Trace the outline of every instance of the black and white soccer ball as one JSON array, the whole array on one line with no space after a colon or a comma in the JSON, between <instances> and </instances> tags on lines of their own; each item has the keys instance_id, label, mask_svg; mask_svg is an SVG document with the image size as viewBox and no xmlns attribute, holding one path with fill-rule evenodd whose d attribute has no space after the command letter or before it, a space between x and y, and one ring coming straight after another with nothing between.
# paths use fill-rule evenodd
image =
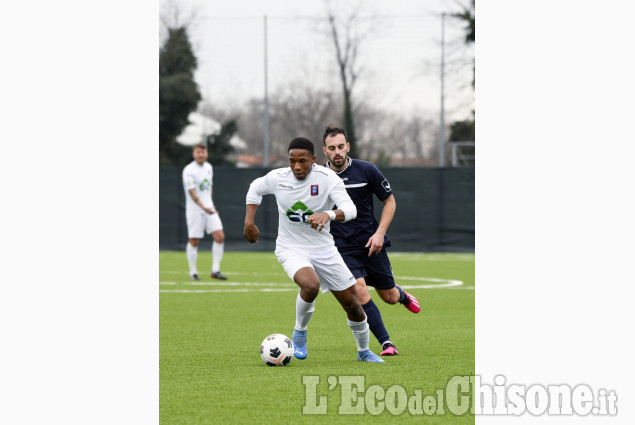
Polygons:
<instances>
[{"instance_id":1,"label":"black and white soccer ball","mask_svg":"<svg viewBox=\"0 0 635 425\"><path fill-rule=\"evenodd\" d=\"M260 352L262 360L269 366L287 366L294 356L294 347L292 342L289 338L282 334L271 334L264 339L261 345Z\"/></svg>"}]
</instances>

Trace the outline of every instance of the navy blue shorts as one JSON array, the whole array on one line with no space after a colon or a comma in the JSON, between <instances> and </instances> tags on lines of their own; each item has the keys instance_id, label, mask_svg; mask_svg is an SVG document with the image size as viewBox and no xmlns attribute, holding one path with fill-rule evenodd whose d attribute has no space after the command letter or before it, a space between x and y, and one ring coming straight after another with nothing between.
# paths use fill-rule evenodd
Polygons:
<instances>
[{"instance_id":1,"label":"navy blue shorts","mask_svg":"<svg viewBox=\"0 0 635 425\"><path fill-rule=\"evenodd\" d=\"M364 278L368 286L372 286L378 289L390 289L395 287L395 283L391 265L387 255L386 250L382 248L378 254L368 257L368 250L342 251L340 253L345 263L356 279L360 278Z\"/></svg>"}]
</instances>

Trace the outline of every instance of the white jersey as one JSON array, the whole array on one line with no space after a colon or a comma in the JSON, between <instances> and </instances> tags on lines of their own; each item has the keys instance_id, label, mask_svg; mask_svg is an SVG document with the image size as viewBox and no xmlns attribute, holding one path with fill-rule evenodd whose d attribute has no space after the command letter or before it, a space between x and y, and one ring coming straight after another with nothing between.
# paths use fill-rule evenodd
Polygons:
<instances>
[{"instance_id":1,"label":"white jersey","mask_svg":"<svg viewBox=\"0 0 635 425\"><path fill-rule=\"evenodd\" d=\"M307 221L310 214L331 210L334 206L350 208L355 211L355 207L345 188L342 180L331 170L321 165L313 164L311 171L304 180L298 180L289 167L272 170L268 174L253 181L246 196L246 203L260 205L263 195L270 194L275 194L279 214L278 233L276 245L282 247L288 247L313 250L335 245L329 231L331 222L327 223L321 231L311 228Z\"/></svg>"},{"instance_id":2,"label":"white jersey","mask_svg":"<svg viewBox=\"0 0 635 425\"><path fill-rule=\"evenodd\" d=\"M203 212L200 206L196 204L189 193L189 190L195 189L195 193L204 206L214 208L214 206L211 195L212 188L213 170L211 164L207 161L200 165L195 161L193 161L185 167L182 174L186 201L186 214L192 212Z\"/></svg>"}]
</instances>

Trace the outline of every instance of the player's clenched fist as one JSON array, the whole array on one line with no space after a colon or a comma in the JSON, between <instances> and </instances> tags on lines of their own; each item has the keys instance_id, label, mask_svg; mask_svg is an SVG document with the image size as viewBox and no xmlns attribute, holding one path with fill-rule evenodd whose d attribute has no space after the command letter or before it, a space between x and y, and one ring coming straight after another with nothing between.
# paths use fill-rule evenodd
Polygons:
<instances>
[{"instance_id":1,"label":"player's clenched fist","mask_svg":"<svg viewBox=\"0 0 635 425\"><path fill-rule=\"evenodd\" d=\"M255 243L258 242L259 235L259 231L258 227L254 224L246 224L244 228L244 234L245 238L251 243Z\"/></svg>"}]
</instances>

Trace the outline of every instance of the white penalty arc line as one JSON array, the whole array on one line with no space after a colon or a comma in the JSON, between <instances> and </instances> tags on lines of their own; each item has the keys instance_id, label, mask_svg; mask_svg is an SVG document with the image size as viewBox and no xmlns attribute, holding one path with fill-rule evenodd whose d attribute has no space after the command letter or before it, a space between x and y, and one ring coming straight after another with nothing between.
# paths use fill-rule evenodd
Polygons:
<instances>
[{"instance_id":1,"label":"white penalty arc line","mask_svg":"<svg viewBox=\"0 0 635 425\"><path fill-rule=\"evenodd\" d=\"M219 293L242 292L293 292L297 291L297 286L292 284L264 282L183 282L181 283L186 285L207 286L245 286L249 287L270 286L266 288L235 288L213 289L170 289L160 290L161 293ZM459 280L419 277L401 276L395 280L404 280L434 282L440 282L436 284L426 285L418 285L412 284L399 286L405 289L427 289L448 288L462 286L463 282ZM160 285L176 285L178 282L160 282ZM473 287L467 288L464 289L473 289Z\"/></svg>"},{"instance_id":2,"label":"white penalty arc line","mask_svg":"<svg viewBox=\"0 0 635 425\"><path fill-rule=\"evenodd\" d=\"M174 282L170 282L162 281L159 285L175 285L180 284L184 285L201 286L263 286L284 287L288 287L297 288L297 285L293 283L284 283L262 282L230 282L232 281L224 282L210 282L194 281Z\"/></svg>"},{"instance_id":3,"label":"white penalty arc line","mask_svg":"<svg viewBox=\"0 0 635 425\"><path fill-rule=\"evenodd\" d=\"M238 288L236 289L198 289L168 290L159 290L159 292L164 293L219 293L242 292L296 292L299 290L296 288L268 288L258 289Z\"/></svg>"},{"instance_id":4,"label":"white penalty arc line","mask_svg":"<svg viewBox=\"0 0 635 425\"><path fill-rule=\"evenodd\" d=\"M443 254L429 254L422 257L421 255L404 252L390 252L390 258L398 258L402 261L429 262L457 261L474 262L474 254L449 253Z\"/></svg>"},{"instance_id":5,"label":"white penalty arc line","mask_svg":"<svg viewBox=\"0 0 635 425\"><path fill-rule=\"evenodd\" d=\"M463 281L457 280L448 279L430 278L425 278L405 276L397 277L396 276L395 280L409 280L435 282L440 282L440 284L424 285L398 285L403 289L427 289L446 288L459 286L463 285Z\"/></svg>"},{"instance_id":6,"label":"white penalty arc line","mask_svg":"<svg viewBox=\"0 0 635 425\"><path fill-rule=\"evenodd\" d=\"M241 275L252 275L261 276L265 275L276 276L288 276L283 272L222 272L228 276ZM160 273L163 274L172 274L183 275L183 270L161 270Z\"/></svg>"}]
</instances>

